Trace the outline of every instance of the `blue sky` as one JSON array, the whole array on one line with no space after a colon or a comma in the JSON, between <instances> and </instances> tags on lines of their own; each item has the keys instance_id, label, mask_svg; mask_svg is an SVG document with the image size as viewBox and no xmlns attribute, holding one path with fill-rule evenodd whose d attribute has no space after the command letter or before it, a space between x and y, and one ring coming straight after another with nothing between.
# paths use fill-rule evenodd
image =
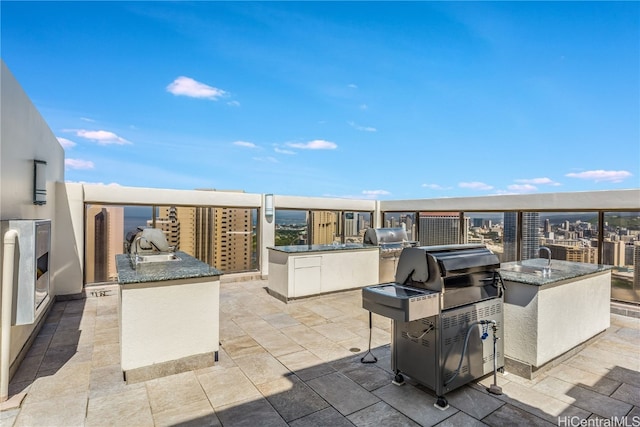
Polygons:
<instances>
[{"instance_id":1,"label":"blue sky","mask_svg":"<svg viewBox=\"0 0 640 427\"><path fill-rule=\"evenodd\" d=\"M306 196L402 199L639 188L640 184L640 2L394 2L285 2L1 2L1 56L65 148L67 181L181 189L206 188Z\"/></svg>"}]
</instances>

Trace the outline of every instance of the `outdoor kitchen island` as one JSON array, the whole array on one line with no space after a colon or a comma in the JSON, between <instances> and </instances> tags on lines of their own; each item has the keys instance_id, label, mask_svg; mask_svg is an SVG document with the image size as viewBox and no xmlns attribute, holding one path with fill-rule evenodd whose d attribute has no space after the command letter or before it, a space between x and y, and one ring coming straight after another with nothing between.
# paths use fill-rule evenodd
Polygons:
<instances>
[{"instance_id":1,"label":"outdoor kitchen island","mask_svg":"<svg viewBox=\"0 0 640 427\"><path fill-rule=\"evenodd\" d=\"M269 247L269 263L268 290L270 294L284 301L297 298L362 287L378 283L379 279L379 247L354 243L352 244L326 244L281 246Z\"/></svg>"},{"instance_id":2,"label":"outdoor kitchen island","mask_svg":"<svg viewBox=\"0 0 640 427\"><path fill-rule=\"evenodd\" d=\"M128 384L187 371L212 366L217 359L219 347L219 296L221 271L179 250L169 256L169 260L134 264L129 254L116 255L119 289L119 326L120 332L121 366Z\"/></svg>"},{"instance_id":3,"label":"outdoor kitchen island","mask_svg":"<svg viewBox=\"0 0 640 427\"><path fill-rule=\"evenodd\" d=\"M506 370L529 379L534 377L561 356L570 355L572 350L579 349L581 345L605 330L610 326L610 311L611 279L610 266L536 258L522 261L502 263L500 270L505 285L504 324L505 345L504 346Z\"/></svg>"}]
</instances>

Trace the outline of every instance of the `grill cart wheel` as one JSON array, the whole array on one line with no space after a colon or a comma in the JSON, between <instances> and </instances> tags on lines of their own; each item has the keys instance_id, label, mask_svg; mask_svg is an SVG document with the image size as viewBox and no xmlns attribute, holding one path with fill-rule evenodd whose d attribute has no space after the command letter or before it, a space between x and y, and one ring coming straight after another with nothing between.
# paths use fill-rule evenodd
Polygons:
<instances>
[{"instance_id":1,"label":"grill cart wheel","mask_svg":"<svg viewBox=\"0 0 640 427\"><path fill-rule=\"evenodd\" d=\"M434 405L437 408L443 410L445 410L449 408L448 400L443 396L439 396L438 395L437 400Z\"/></svg>"},{"instance_id":2,"label":"grill cart wheel","mask_svg":"<svg viewBox=\"0 0 640 427\"><path fill-rule=\"evenodd\" d=\"M403 385L404 383L404 378L402 374L398 372L394 377L393 383L397 385Z\"/></svg>"}]
</instances>

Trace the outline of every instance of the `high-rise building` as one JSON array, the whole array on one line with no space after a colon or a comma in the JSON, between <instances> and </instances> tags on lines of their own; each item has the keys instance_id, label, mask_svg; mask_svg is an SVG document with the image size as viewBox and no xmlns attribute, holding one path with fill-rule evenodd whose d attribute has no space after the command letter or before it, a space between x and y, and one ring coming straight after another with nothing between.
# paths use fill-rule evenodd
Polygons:
<instances>
[{"instance_id":1,"label":"high-rise building","mask_svg":"<svg viewBox=\"0 0 640 427\"><path fill-rule=\"evenodd\" d=\"M419 215L419 241L421 245L429 246L432 245L444 245L451 244L466 243L468 225L466 227L467 221L464 222L465 226L464 235L465 242L460 242L460 222L458 212L421 212Z\"/></svg>"},{"instance_id":2,"label":"high-rise building","mask_svg":"<svg viewBox=\"0 0 640 427\"><path fill-rule=\"evenodd\" d=\"M91 205L87 207L85 253L85 279L86 283L104 282L117 280L117 274L115 256L124 252L124 207Z\"/></svg>"},{"instance_id":3,"label":"high-rise building","mask_svg":"<svg viewBox=\"0 0 640 427\"><path fill-rule=\"evenodd\" d=\"M155 220L155 228L160 229L164 232L166 238L169 246L173 246L175 250L181 249L180 246L181 238L180 231L181 225L177 215L177 209L174 205L170 207L160 207L158 216ZM148 221L146 225L151 226L152 221Z\"/></svg>"},{"instance_id":4,"label":"high-rise building","mask_svg":"<svg viewBox=\"0 0 640 427\"><path fill-rule=\"evenodd\" d=\"M633 290L636 292L640 292L640 242L635 242L633 246L634 250L634 260L633 265L634 269L633 284Z\"/></svg>"},{"instance_id":5,"label":"high-rise building","mask_svg":"<svg viewBox=\"0 0 640 427\"><path fill-rule=\"evenodd\" d=\"M247 271L252 269L254 251L252 247L253 243L253 226L251 218L251 209L202 207L172 207L160 207L159 215L156 219L156 227L164 230L170 245L174 245L181 250L223 271Z\"/></svg>"},{"instance_id":6,"label":"high-rise building","mask_svg":"<svg viewBox=\"0 0 640 427\"><path fill-rule=\"evenodd\" d=\"M345 220L344 227L344 233L345 237L357 236L359 230L358 225L358 214L354 212L345 212L344 216Z\"/></svg>"},{"instance_id":7,"label":"high-rise building","mask_svg":"<svg viewBox=\"0 0 640 427\"><path fill-rule=\"evenodd\" d=\"M504 223L503 232L503 253L501 262L510 262L518 259L517 254L517 212L505 212L503 218Z\"/></svg>"},{"instance_id":8,"label":"high-rise building","mask_svg":"<svg viewBox=\"0 0 640 427\"><path fill-rule=\"evenodd\" d=\"M364 215L358 215L358 231L359 233L366 228L367 228L367 223L365 219Z\"/></svg>"},{"instance_id":9,"label":"high-rise building","mask_svg":"<svg viewBox=\"0 0 640 427\"><path fill-rule=\"evenodd\" d=\"M605 240L603 243L603 255L602 264L610 265L615 266L624 266L625 258L625 243L621 241L613 241Z\"/></svg>"},{"instance_id":10,"label":"high-rise building","mask_svg":"<svg viewBox=\"0 0 640 427\"><path fill-rule=\"evenodd\" d=\"M406 228L408 234L410 237L413 230L414 227L413 220L412 216L407 215L405 220Z\"/></svg>"},{"instance_id":11,"label":"high-rise building","mask_svg":"<svg viewBox=\"0 0 640 427\"><path fill-rule=\"evenodd\" d=\"M521 260L539 257L539 212L522 212L522 217ZM504 247L503 259L500 261L505 262L517 260L517 255L516 251L518 235L517 224L517 212L504 212L504 237L503 241Z\"/></svg>"},{"instance_id":12,"label":"high-rise building","mask_svg":"<svg viewBox=\"0 0 640 427\"><path fill-rule=\"evenodd\" d=\"M253 229L251 215L251 209L231 208L214 208L215 220L215 237L214 266L224 271L249 271L252 267L252 258L254 251L252 250L253 234Z\"/></svg>"},{"instance_id":13,"label":"high-rise building","mask_svg":"<svg viewBox=\"0 0 640 427\"><path fill-rule=\"evenodd\" d=\"M590 263L595 263L596 261L597 252L596 248L588 247L583 247L578 244L566 244L547 244L546 246L550 248L552 254L552 258L555 259L575 262Z\"/></svg>"},{"instance_id":14,"label":"high-rise building","mask_svg":"<svg viewBox=\"0 0 640 427\"><path fill-rule=\"evenodd\" d=\"M328 244L333 243L337 234L337 216L335 212L331 211L311 211L311 236L310 240L312 244Z\"/></svg>"},{"instance_id":15,"label":"high-rise building","mask_svg":"<svg viewBox=\"0 0 640 427\"><path fill-rule=\"evenodd\" d=\"M539 256L539 241L540 235L539 230L540 226L539 221L539 212L522 212L522 260L540 257Z\"/></svg>"},{"instance_id":16,"label":"high-rise building","mask_svg":"<svg viewBox=\"0 0 640 427\"><path fill-rule=\"evenodd\" d=\"M625 252L624 265L629 266L634 266L635 246L633 242L630 243L626 242L625 242Z\"/></svg>"}]
</instances>

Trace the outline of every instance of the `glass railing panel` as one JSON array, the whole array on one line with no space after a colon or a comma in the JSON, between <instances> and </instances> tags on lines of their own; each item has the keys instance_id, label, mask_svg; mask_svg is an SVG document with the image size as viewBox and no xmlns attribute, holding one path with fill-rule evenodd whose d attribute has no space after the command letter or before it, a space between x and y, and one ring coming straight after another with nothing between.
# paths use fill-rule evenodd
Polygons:
<instances>
[{"instance_id":1,"label":"glass railing panel","mask_svg":"<svg viewBox=\"0 0 640 427\"><path fill-rule=\"evenodd\" d=\"M505 262L504 245L503 239L504 235L504 214L500 212L465 212L464 217L466 232L466 243L473 244L483 244L499 257L501 262Z\"/></svg>"},{"instance_id":2,"label":"glass railing panel","mask_svg":"<svg viewBox=\"0 0 640 427\"><path fill-rule=\"evenodd\" d=\"M418 240L417 236L416 213L414 212L384 212L383 217L383 221L382 228L392 228L401 227L406 229L408 240L414 241Z\"/></svg>"},{"instance_id":3,"label":"glass railing panel","mask_svg":"<svg viewBox=\"0 0 640 427\"><path fill-rule=\"evenodd\" d=\"M365 231L371 226L371 213L369 212L348 211L343 213L343 223L340 228L344 243L362 243Z\"/></svg>"},{"instance_id":4,"label":"glass railing panel","mask_svg":"<svg viewBox=\"0 0 640 427\"><path fill-rule=\"evenodd\" d=\"M86 221L85 228L85 283L115 282L117 278L115 255L129 252L129 244L134 240L136 233L146 227L153 227L163 230L169 245L227 273L254 271L259 269L258 232L257 228L258 208L237 208L178 206L122 206L87 204L85 208Z\"/></svg>"},{"instance_id":5,"label":"glass railing panel","mask_svg":"<svg viewBox=\"0 0 640 427\"><path fill-rule=\"evenodd\" d=\"M539 251L539 247L544 246L549 248L551 252L551 258L560 260L587 263L598 263L598 212L545 212L539 214L539 225L538 250L537 255L532 257L542 257L547 256Z\"/></svg>"},{"instance_id":6,"label":"glass railing panel","mask_svg":"<svg viewBox=\"0 0 640 427\"><path fill-rule=\"evenodd\" d=\"M640 211L629 211L625 212L604 212L604 231L602 252L603 256L602 263L612 265L612 280L611 299L616 300L636 303L640 303Z\"/></svg>"},{"instance_id":7,"label":"glass railing panel","mask_svg":"<svg viewBox=\"0 0 640 427\"><path fill-rule=\"evenodd\" d=\"M307 228L309 211L303 210L296 210L276 209L274 217L275 225L275 246L299 245L308 244Z\"/></svg>"},{"instance_id":8,"label":"glass railing panel","mask_svg":"<svg viewBox=\"0 0 640 427\"><path fill-rule=\"evenodd\" d=\"M461 233L460 212L420 212L418 218L418 238L420 245L426 246L439 245L445 245L465 243L465 238L461 238ZM467 236L467 233L463 231L462 236ZM467 226L465 221L463 227Z\"/></svg>"},{"instance_id":9,"label":"glass railing panel","mask_svg":"<svg viewBox=\"0 0 640 427\"><path fill-rule=\"evenodd\" d=\"M309 239L311 244L323 244L340 243L341 240L339 226L340 211L328 211L314 210L310 212L309 231Z\"/></svg>"},{"instance_id":10,"label":"glass railing panel","mask_svg":"<svg viewBox=\"0 0 640 427\"><path fill-rule=\"evenodd\" d=\"M162 229L170 245L226 273L253 271L259 268L257 244L257 209L228 207L164 206L159 206L154 224L156 228Z\"/></svg>"},{"instance_id":11,"label":"glass railing panel","mask_svg":"<svg viewBox=\"0 0 640 427\"><path fill-rule=\"evenodd\" d=\"M125 253L125 235L127 228L144 227L147 219L152 217L152 207L142 208L131 211L122 206L87 204L85 208L85 241L84 246L85 266L84 271L85 283L100 283L117 281L117 273L115 261L115 255Z\"/></svg>"}]
</instances>

